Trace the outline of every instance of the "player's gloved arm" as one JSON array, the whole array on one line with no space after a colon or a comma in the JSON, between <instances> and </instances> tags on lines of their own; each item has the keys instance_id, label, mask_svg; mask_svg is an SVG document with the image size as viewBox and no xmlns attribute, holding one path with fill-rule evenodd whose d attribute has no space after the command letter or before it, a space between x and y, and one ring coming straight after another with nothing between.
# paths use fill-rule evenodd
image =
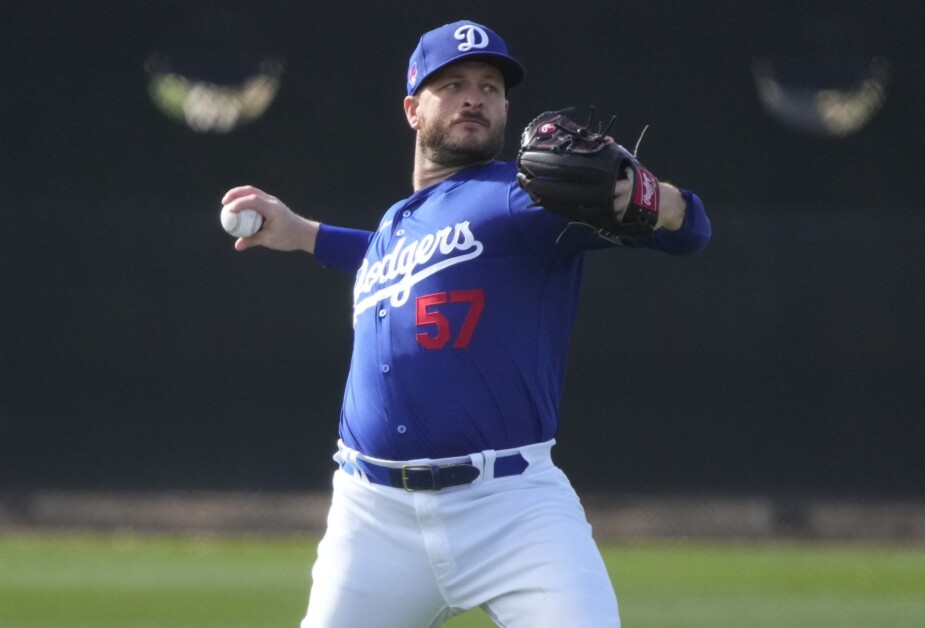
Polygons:
<instances>
[{"instance_id":1,"label":"player's gloved arm","mask_svg":"<svg viewBox=\"0 0 925 628\"><path fill-rule=\"evenodd\" d=\"M602 129L593 132L587 125L578 124L559 111L540 114L526 127L521 137L521 147L516 160L518 182L536 204L575 223L581 223L595 229L602 238L612 240L650 236L659 225L660 186L655 176L638 162L634 155L618 144Z\"/></svg>"},{"instance_id":2,"label":"player's gloved arm","mask_svg":"<svg viewBox=\"0 0 925 628\"><path fill-rule=\"evenodd\" d=\"M704 249L710 241L712 234L711 224L707 216L702 202L696 194L684 189L676 189L684 203L684 208L680 214L681 220L680 224L675 229L673 224L669 224L657 229L648 237L633 239L626 239L622 241L625 246L634 247L642 247L658 249L673 255L686 255L695 253Z\"/></svg>"},{"instance_id":3,"label":"player's gloved arm","mask_svg":"<svg viewBox=\"0 0 925 628\"><path fill-rule=\"evenodd\" d=\"M591 227L603 242L654 248L678 255L696 252L705 246L710 236L710 227L699 199L669 184L661 182L628 151L606 134L606 129L594 131L584 125L575 122L559 112L546 112L534 119L524 130L517 159L518 183L536 204L575 223Z\"/></svg>"}]
</instances>

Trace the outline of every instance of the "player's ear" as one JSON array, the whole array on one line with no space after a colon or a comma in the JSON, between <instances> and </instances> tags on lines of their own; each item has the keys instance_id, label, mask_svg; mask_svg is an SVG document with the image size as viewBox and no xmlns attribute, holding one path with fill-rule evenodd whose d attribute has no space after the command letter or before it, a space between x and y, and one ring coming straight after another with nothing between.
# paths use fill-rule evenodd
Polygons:
<instances>
[{"instance_id":1,"label":"player's ear","mask_svg":"<svg viewBox=\"0 0 925 628\"><path fill-rule=\"evenodd\" d=\"M404 100L403 106L410 127L415 130L418 130L419 124L419 119L417 114L419 105L420 103L417 97L411 96L407 96Z\"/></svg>"}]
</instances>

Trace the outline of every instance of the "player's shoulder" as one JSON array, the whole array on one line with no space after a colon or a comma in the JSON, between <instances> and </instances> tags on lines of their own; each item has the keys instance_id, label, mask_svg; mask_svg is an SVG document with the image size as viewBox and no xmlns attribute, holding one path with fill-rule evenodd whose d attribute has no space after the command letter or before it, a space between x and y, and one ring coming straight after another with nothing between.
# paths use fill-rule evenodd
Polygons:
<instances>
[{"instance_id":1,"label":"player's shoulder","mask_svg":"<svg viewBox=\"0 0 925 628\"><path fill-rule=\"evenodd\" d=\"M530 201L517 182L517 170L514 162L495 161L469 168L457 174L456 182L461 192L472 198L485 198L484 202L479 202L487 208L491 207L495 211L514 212L526 206ZM451 184L450 190L456 186Z\"/></svg>"},{"instance_id":2,"label":"player's shoulder","mask_svg":"<svg viewBox=\"0 0 925 628\"><path fill-rule=\"evenodd\" d=\"M469 168L460 173L462 179L468 181L480 181L488 183L495 183L510 184L516 182L516 166L514 162L507 162L495 160L486 164Z\"/></svg>"},{"instance_id":3,"label":"player's shoulder","mask_svg":"<svg viewBox=\"0 0 925 628\"><path fill-rule=\"evenodd\" d=\"M492 172L501 180L508 182L516 181L516 176L517 172L516 163L512 161L493 161L489 166Z\"/></svg>"}]
</instances>

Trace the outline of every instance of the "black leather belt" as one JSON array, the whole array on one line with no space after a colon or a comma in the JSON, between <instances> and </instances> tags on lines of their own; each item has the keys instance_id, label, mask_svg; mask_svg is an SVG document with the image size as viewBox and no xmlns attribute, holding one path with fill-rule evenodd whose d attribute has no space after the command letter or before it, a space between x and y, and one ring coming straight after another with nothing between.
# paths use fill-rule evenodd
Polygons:
<instances>
[{"instance_id":1,"label":"black leather belt","mask_svg":"<svg viewBox=\"0 0 925 628\"><path fill-rule=\"evenodd\" d=\"M354 464L371 482L413 492L422 491L434 492L446 488L472 483L480 474L479 468L470 464L463 463L440 465L404 465L398 468L388 467L357 458ZM514 454L497 457L494 462L494 477L504 477L522 474L529 464L519 452ZM342 466L349 474L354 472L354 465L343 461Z\"/></svg>"}]
</instances>

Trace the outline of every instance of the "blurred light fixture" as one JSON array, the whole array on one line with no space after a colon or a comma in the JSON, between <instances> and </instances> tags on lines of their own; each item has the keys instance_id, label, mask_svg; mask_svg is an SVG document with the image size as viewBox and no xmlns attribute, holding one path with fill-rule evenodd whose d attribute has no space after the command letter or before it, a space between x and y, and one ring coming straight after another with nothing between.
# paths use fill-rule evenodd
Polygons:
<instances>
[{"instance_id":1,"label":"blurred light fixture","mask_svg":"<svg viewBox=\"0 0 925 628\"><path fill-rule=\"evenodd\" d=\"M843 137L859 131L878 113L885 101L889 74L889 63L880 57L866 60L850 59L792 59L786 60L758 59L753 62L753 73L759 98L768 113L786 126L811 135L833 137Z\"/></svg>"},{"instance_id":2,"label":"blurred light fixture","mask_svg":"<svg viewBox=\"0 0 925 628\"><path fill-rule=\"evenodd\" d=\"M282 60L273 56L214 55L196 54L170 55L163 53L152 53L146 58L145 67L148 77L148 93L155 106L168 117L183 123L196 132L226 133L261 117L274 100L280 85L284 65Z\"/></svg>"}]
</instances>

